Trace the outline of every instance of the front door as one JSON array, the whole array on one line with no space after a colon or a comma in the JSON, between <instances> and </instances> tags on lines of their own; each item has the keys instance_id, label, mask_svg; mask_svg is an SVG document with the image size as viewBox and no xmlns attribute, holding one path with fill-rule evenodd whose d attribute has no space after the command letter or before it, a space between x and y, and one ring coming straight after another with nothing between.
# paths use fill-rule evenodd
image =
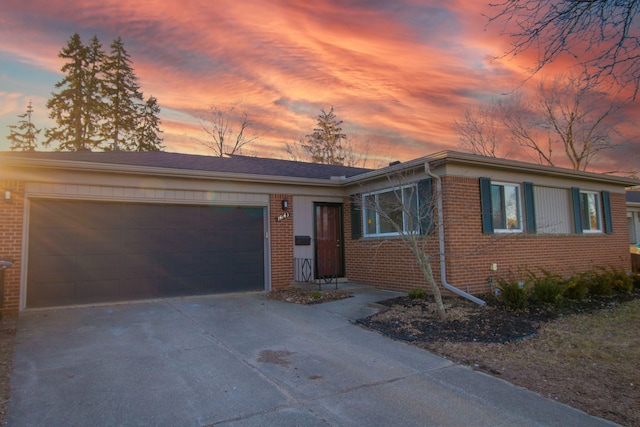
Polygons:
<instances>
[{"instance_id":1,"label":"front door","mask_svg":"<svg viewBox=\"0 0 640 427\"><path fill-rule=\"evenodd\" d=\"M321 277L344 276L342 225L342 204L315 203L315 233L316 251L315 256L317 277Z\"/></svg>"}]
</instances>

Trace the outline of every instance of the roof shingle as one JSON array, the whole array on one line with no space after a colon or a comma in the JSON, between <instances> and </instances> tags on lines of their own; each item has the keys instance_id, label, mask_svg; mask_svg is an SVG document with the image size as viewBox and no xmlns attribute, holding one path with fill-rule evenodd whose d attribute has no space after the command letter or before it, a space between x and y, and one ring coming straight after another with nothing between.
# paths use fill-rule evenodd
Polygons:
<instances>
[{"instance_id":1,"label":"roof shingle","mask_svg":"<svg viewBox=\"0 0 640 427\"><path fill-rule=\"evenodd\" d=\"M145 167L155 167L188 170L275 176L318 179L329 179L340 176L350 177L371 171L371 169L334 165L319 164L276 159L263 158L234 155L229 157L221 157L164 152L160 151L142 152L128 152L119 151L115 152L0 152L0 156L24 158L42 160L73 161L136 166Z\"/></svg>"}]
</instances>

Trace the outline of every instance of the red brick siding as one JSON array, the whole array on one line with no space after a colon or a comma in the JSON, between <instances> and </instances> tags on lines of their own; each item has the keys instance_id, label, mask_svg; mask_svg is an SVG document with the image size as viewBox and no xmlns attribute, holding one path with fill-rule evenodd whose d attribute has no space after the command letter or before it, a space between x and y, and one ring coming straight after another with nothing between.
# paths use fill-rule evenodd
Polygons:
<instances>
[{"instance_id":1,"label":"red brick siding","mask_svg":"<svg viewBox=\"0 0 640 427\"><path fill-rule=\"evenodd\" d=\"M404 291L419 287L425 287L426 283L418 266L414 256L401 239L397 238L387 240L363 238L355 240L351 238L351 212L350 199L345 199L345 242L346 276L351 282L370 284L380 288L393 290ZM433 273L437 280L440 274L437 236L433 235L427 243L427 253L432 256L432 263Z\"/></svg>"},{"instance_id":2,"label":"red brick siding","mask_svg":"<svg viewBox=\"0 0 640 427\"><path fill-rule=\"evenodd\" d=\"M288 287L294 278L294 267L293 244L294 240L293 227L293 215L294 209L292 196L284 194L274 194L270 196L270 213L271 211L270 226L271 264L271 286L273 290L283 289ZM284 213L282 209L282 200L288 200L289 206L287 211L290 216L280 221L276 221L276 217Z\"/></svg>"},{"instance_id":3,"label":"red brick siding","mask_svg":"<svg viewBox=\"0 0 640 427\"><path fill-rule=\"evenodd\" d=\"M601 266L628 269L630 264L627 227L625 194L611 193L611 210L614 232L610 234L533 235L521 234L482 234L479 183L476 178L443 177L443 197L447 282L463 290L476 294L488 292L488 277L506 277L511 273L522 276L524 268L535 270L542 268L564 276ZM382 288L405 291L418 287L425 287L426 283L421 279L419 270L409 251L389 241L366 239L352 240L350 232L350 209L345 215L349 233L346 240L347 260L347 276L351 281L369 283ZM429 252L433 254L432 265L436 282L440 282L436 234L429 243ZM498 271L491 271L490 267L493 262L498 266Z\"/></svg>"},{"instance_id":4,"label":"red brick siding","mask_svg":"<svg viewBox=\"0 0 640 427\"><path fill-rule=\"evenodd\" d=\"M17 316L19 308L20 288L20 274L22 266L22 252L23 230L24 206L24 182L12 180L0 181L0 190L2 190L0 201L0 257L13 259L15 262L11 268L5 270L4 295L2 295L3 301L3 306L1 310L3 316ZM4 198L4 191L11 191L11 199L7 201Z\"/></svg>"}]
</instances>

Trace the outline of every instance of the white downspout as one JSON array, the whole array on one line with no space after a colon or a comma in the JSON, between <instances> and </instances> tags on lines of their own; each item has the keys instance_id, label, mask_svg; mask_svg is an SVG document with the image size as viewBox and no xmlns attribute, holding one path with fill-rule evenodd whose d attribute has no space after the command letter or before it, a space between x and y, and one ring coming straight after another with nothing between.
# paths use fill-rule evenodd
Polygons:
<instances>
[{"instance_id":1,"label":"white downspout","mask_svg":"<svg viewBox=\"0 0 640 427\"><path fill-rule=\"evenodd\" d=\"M425 163L425 172L436 181L438 220L439 253L440 259L440 264L441 282L444 288L454 293L470 300L482 306L486 305L485 301L459 289L448 283L446 279L445 245L444 227L443 220L444 215L443 211L442 192L442 186L440 177L431 172L429 164Z\"/></svg>"}]
</instances>

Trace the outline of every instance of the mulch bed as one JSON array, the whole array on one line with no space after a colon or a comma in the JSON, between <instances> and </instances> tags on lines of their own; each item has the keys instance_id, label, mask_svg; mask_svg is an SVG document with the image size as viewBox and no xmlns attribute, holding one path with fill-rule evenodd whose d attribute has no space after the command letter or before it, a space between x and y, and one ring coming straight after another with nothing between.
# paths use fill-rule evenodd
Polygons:
<instances>
[{"instance_id":1,"label":"mulch bed","mask_svg":"<svg viewBox=\"0 0 640 427\"><path fill-rule=\"evenodd\" d=\"M566 301L561 307L549 306L534 306L518 311L509 310L498 298L485 295L483 299L487 302L486 306L481 306L463 298L444 298L448 320L442 321L437 314L435 304L431 298L412 300L407 297L400 297L380 302L387 309L382 312L357 321L362 325L397 339L414 342L469 342L502 343L521 339L533 336L541 325L562 316L580 313L587 313L606 308L610 308L640 297L640 289L630 294L620 294L613 296L593 296L582 301Z\"/></svg>"}]
</instances>

